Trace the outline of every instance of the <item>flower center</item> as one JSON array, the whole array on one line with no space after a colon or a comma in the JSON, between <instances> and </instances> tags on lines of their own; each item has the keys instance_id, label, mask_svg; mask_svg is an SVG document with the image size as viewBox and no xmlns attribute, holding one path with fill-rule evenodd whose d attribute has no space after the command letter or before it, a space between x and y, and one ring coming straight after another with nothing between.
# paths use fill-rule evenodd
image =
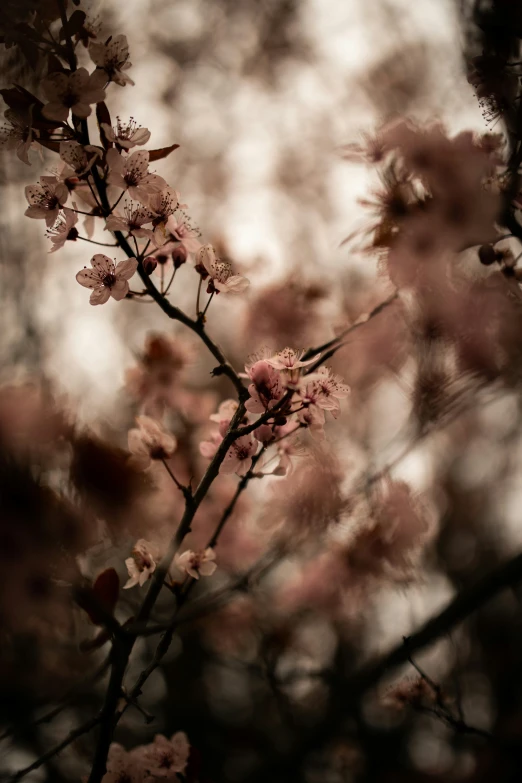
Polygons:
<instances>
[{"instance_id":1,"label":"flower center","mask_svg":"<svg viewBox=\"0 0 522 783\"><path fill-rule=\"evenodd\" d=\"M104 277L102 281L103 285L109 288L111 288L116 282L116 276L113 274L109 273L104 276Z\"/></svg>"}]
</instances>

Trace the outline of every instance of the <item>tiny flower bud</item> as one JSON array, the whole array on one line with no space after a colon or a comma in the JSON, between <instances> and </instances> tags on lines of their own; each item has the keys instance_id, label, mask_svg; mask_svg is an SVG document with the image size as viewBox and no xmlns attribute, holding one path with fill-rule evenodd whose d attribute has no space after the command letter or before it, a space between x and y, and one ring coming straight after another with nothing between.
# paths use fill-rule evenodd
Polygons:
<instances>
[{"instance_id":1,"label":"tiny flower bud","mask_svg":"<svg viewBox=\"0 0 522 783\"><path fill-rule=\"evenodd\" d=\"M143 262L143 267L146 274L150 276L157 266L158 262L157 258L152 256L148 256L150 257L145 258Z\"/></svg>"},{"instance_id":2,"label":"tiny flower bud","mask_svg":"<svg viewBox=\"0 0 522 783\"><path fill-rule=\"evenodd\" d=\"M173 263L175 269L178 269L181 265L185 263L187 259L187 252L186 248L182 245L181 245L173 251L172 254Z\"/></svg>"}]
</instances>

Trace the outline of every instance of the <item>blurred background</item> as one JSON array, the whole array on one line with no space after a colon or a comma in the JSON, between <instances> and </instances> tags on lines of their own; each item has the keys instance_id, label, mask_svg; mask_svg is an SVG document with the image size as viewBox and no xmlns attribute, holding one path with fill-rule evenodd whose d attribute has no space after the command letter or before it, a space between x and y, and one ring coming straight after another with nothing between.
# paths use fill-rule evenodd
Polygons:
<instances>
[{"instance_id":1,"label":"blurred background","mask_svg":"<svg viewBox=\"0 0 522 783\"><path fill-rule=\"evenodd\" d=\"M363 468L371 473L397 459L392 475L423 499L423 557L414 576L400 576L353 588L338 613L320 606L292 613L292 590L271 615L266 608L281 583L303 572L290 552L252 601L239 597L229 612L204 626L190 626L176 637L163 666L151 677L141 701L166 736L183 729L199 755L194 781L304 780L310 783L352 781L519 781L521 760L480 736L480 731L520 738L522 718L520 592L511 590L420 657L423 667L448 690L450 703L478 729L471 738L434 714L384 704L389 682L333 725L326 742L307 750L294 739L313 736L314 724L329 714L329 687L348 665L384 652L437 611L465 584L521 548L521 405L517 388L495 390L431 437L410 443L414 373L402 320L394 310L382 321L376 320L335 358L334 367L352 387L351 401L328 434L336 454L335 485L341 499ZM375 259L344 239L372 222L360 199L369 199L378 182L375 171L343 158L343 147L396 116L443 121L451 135L465 129L482 132L487 128L466 73L466 58L477 44L469 8L448 0L177 0L107 0L89 8L92 18L99 16L106 34L125 33L129 42L135 87L111 85L108 102L113 116L131 117L152 132L151 149L179 142L181 147L154 169L179 191L201 233L252 282L247 295L237 299L218 297L209 312L208 329L239 370L250 354L267 344L276 350L288 344L304 348L321 343L394 292ZM24 219L24 188L55 161L47 151L30 169L10 154L1 155L0 381L11 384L42 379L83 427L123 449L136 409L125 382L152 330L179 336L182 330L168 321L154 305L130 301L92 308L74 275L90 258L89 248L70 243L52 256L40 222ZM27 715L39 715L48 696L41 682L16 682L5 701L4 723L16 716L15 738L3 739L3 769L16 770L35 758L100 703L103 682L86 690L50 724L27 730ZM235 521L248 530L229 556L235 570L250 563L264 543L273 509L282 507L296 486L270 479L252 488ZM186 417L199 427L231 389L210 379L211 359L188 340ZM303 497L295 509L284 507L293 532L304 517L312 527L322 515L335 517L342 531L366 511L344 505L324 511L326 499L306 475L298 489ZM85 736L50 765L26 776L31 781L81 780L93 745ZM98 541L87 557L91 570L113 564L120 572L133 535L106 545ZM154 732L138 711L129 710L118 738L127 748L149 740ZM181 267L172 300L193 316L196 286L188 268ZM39 80L11 51L3 52L5 81ZM131 679L151 656L154 644L142 640L132 666ZM72 672L84 665L73 654ZM217 497L222 502L233 481Z\"/></svg>"}]
</instances>

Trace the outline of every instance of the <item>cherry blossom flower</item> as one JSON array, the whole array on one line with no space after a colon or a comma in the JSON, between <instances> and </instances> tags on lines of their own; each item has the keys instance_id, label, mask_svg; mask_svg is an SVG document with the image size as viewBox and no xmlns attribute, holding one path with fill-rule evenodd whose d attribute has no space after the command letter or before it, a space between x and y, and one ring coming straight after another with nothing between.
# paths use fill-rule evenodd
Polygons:
<instances>
[{"instance_id":1,"label":"cherry blossom flower","mask_svg":"<svg viewBox=\"0 0 522 783\"><path fill-rule=\"evenodd\" d=\"M81 176L91 169L95 162L102 154L102 149L93 145L82 145L75 141L60 142L60 159L67 164L76 176ZM63 172L67 171L65 168L61 174L63 179Z\"/></svg>"},{"instance_id":2,"label":"cherry blossom flower","mask_svg":"<svg viewBox=\"0 0 522 783\"><path fill-rule=\"evenodd\" d=\"M106 773L102 779L102 783L142 783L146 779L144 766L139 763L140 759L139 748L135 749L129 753L120 745L116 743L112 743L109 750Z\"/></svg>"},{"instance_id":3,"label":"cherry blossom flower","mask_svg":"<svg viewBox=\"0 0 522 783\"><path fill-rule=\"evenodd\" d=\"M246 475L252 466L252 458L256 453L258 448L258 444L255 438L250 435L244 435L235 440L227 452L220 468L220 472L227 474L235 473L240 476Z\"/></svg>"},{"instance_id":4,"label":"cherry blossom flower","mask_svg":"<svg viewBox=\"0 0 522 783\"><path fill-rule=\"evenodd\" d=\"M170 233L172 237L181 242L186 249L188 253L197 253L202 246L199 240L200 232L198 228L193 225L189 216L181 210L177 210L173 214L169 216L166 222L166 231ZM161 241L161 235L158 231L158 240Z\"/></svg>"},{"instance_id":5,"label":"cherry blossom flower","mask_svg":"<svg viewBox=\"0 0 522 783\"><path fill-rule=\"evenodd\" d=\"M325 414L323 409L314 404L309 404L302 410L298 411L297 416L298 421L309 430L312 437L322 441L325 437L324 431L325 419Z\"/></svg>"},{"instance_id":6,"label":"cherry blossom flower","mask_svg":"<svg viewBox=\"0 0 522 783\"><path fill-rule=\"evenodd\" d=\"M304 355L304 351L297 351L291 348L287 347L266 360L273 367L279 370L295 370L309 365L318 359L317 355L312 358L304 361L300 358Z\"/></svg>"},{"instance_id":7,"label":"cherry blossom flower","mask_svg":"<svg viewBox=\"0 0 522 783\"><path fill-rule=\"evenodd\" d=\"M43 80L42 89L51 102L43 106L42 113L47 119L59 122L65 122L68 118L70 110L76 117L87 118L92 113L91 104L100 103L105 99L105 92L104 87L106 80L101 72L95 71L91 74L83 67L69 74L58 72L52 73Z\"/></svg>"},{"instance_id":8,"label":"cherry blossom flower","mask_svg":"<svg viewBox=\"0 0 522 783\"><path fill-rule=\"evenodd\" d=\"M332 373L331 369L325 367L321 367L314 373L304 377L299 387L299 396L304 403L315 405L319 408L330 411L335 418L339 414L340 408L339 400L348 397L350 390L348 386L342 383L342 379Z\"/></svg>"},{"instance_id":9,"label":"cherry blossom flower","mask_svg":"<svg viewBox=\"0 0 522 783\"><path fill-rule=\"evenodd\" d=\"M211 414L210 419L212 421L218 423L220 435L224 436L238 408L238 402L232 399L227 399L220 404L217 413Z\"/></svg>"},{"instance_id":10,"label":"cherry blossom flower","mask_svg":"<svg viewBox=\"0 0 522 783\"><path fill-rule=\"evenodd\" d=\"M223 436L217 432L210 435L210 439L206 441L202 441L199 446L199 449L202 456L208 459L212 459L216 453L220 445L223 440Z\"/></svg>"},{"instance_id":11,"label":"cherry blossom flower","mask_svg":"<svg viewBox=\"0 0 522 783\"><path fill-rule=\"evenodd\" d=\"M276 442L277 450L278 462L277 466L273 472L274 475L283 476L289 474L293 468L293 463L292 458L297 457L302 457L307 454L307 450L296 436L292 434L301 428L293 422L289 422L284 427L276 428L279 430L278 434L281 438L280 442Z\"/></svg>"},{"instance_id":12,"label":"cherry blossom flower","mask_svg":"<svg viewBox=\"0 0 522 783\"><path fill-rule=\"evenodd\" d=\"M124 298L129 291L128 280L135 274L137 267L137 262L135 258L124 259L116 264L104 254L96 254L91 260L92 270L85 268L76 274L76 279L82 286L93 289L90 299L92 306L106 303L111 296L118 301Z\"/></svg>"},{"instance_id":13,"label":"cherry blossom flower","mask_svg":"<svg viewBox=\"0 0 522 783\"><path fill-rule=\"evenodd\" d=\"M113 127L107 123L100 124L108 141L115 144L119 147L127 150L135 146L146 144L150 140L151 133L148 129L141 126L131 117L127 123L123 123L119 117L116 117L116 125Z\"/></svg>"},{"instance_id":14,"label":"cherry blossom flower","mask_svg":"<svg viewBox=\"0 0 522 783\"><path fill-rule=\"evenodd\" d=\"M42 176L37 184L26 186L25 191L25 195L29 205L24 214L28 217L36 219L45 219L47 227L51 227L57 219L61 208L66 202L68 198L69 192L65 184L59 181L57 177L53 176Z\"/></svg>"},{"instance_id":15,"label":"cherry blossom flower","mask_svg":"<svg viewBox=\"0 0 522 783\"><path fill-rule=\"evenodd\" d=\"M135 419L139 427L128 431L128 448L132 455L131 463L140 470L144 470L150 466L152 460L164 460L170 458L176 449L177 443L176 438L171 434L164 431L158 423L148 416L140 416Z\"/></svg>"},{"instance_id":16,"label":"cherry blossom flower","mask_svg":"<svg viewBox=\"0 0 522 783\"><path fill-rule=\"evenodd\" d=\"M206 291L209 293L217 293L221 292L236 293L242 293L249 285L249 280L239 275L233 275L231 264L217 258L212 245L208 244L201 247L197 254L197 263L196 267L204 279L209 275L210 281Z\"/></svg>"},{"instance_id":17,"label":"cherry blossom flower","mask_svg":"<svg viewBox=\"0 0 522 783\"><path fill-rule=\"evenodd\" d=\"M62 248L67 240L76 241L78 237L78 232L76 225L78 221L78 217L77 213L70 209L66 208L60 212L56 221L51 228L47 229L46 236L52 241L52 249L48 252L52 253Z\"/></svg>"},{"instance_id":18,"label":"cherry blossom flower","mask_svg":"<svg viewBox=\"0 0 522 783\"><path fill-rule=\"evenodd\" d=\"M126 202L124 208L124 214L116 212L109 216L106 221L106 230L129 232L136 237L145 237L150 239L154 238L152 229L143 228L143 226L151 223L153 216L148 209L141 205L136 205Z\"/></svg>"},{"instance_id":19,"label":"cherry blossom flower","mask_svg":"<svg viewBox=\"0 0 522 783\"><path fill-rule=\"evenodd\" d=\"M153 544L143 539L139 539L136 543L132 551L132 556L124 561L129 575L129 579L123 587L123 589L128 589L137 585L142 586L146 583L156 569L157 561L160 556L159 549Z\"/></svg>"},{"instance_id":20,"label":"cherry blossom flower","mask_svg":"<svg viewBox=\"0 0 522 783\"><path fill-rule=\"evenodd\" d=\"M125 157L113 147L106 152L106 158L109 168L108 183L128 191L131 198L146 205L151 194L161 192L166 186L165 180L161 177L148 171L149 157L149 152L144 150L137 151Z\"/></svg>"},{"instance_id":21,"label":"cherry blossom flower","mask_svg":"<svg viewBox=\"0 0 522 783\"><path fill-rule=\"evenodd\" d=\"M133 85L134 83L130 77L125 73L132 65L129 61L129 49L127 39L125 35L112 36L104 43L91 43L89 47L89 53L93 62L94 62L104 75L104 82L108 80L116 83L121 86L128 84Z\"/></svg>"},{"instance_id":22,"label":"cherry blossom flower","mask_svg":"<svg viewBox=\"0 0 522 783\"><path fill-rule=\"evenodd\" d=\"M24 119L13 110L9 109L3 114L7 122L0 129L0 148L8 150L16 149L17 157L23 162L29 165L28 153L30 148L39 146L35 140L39 132L31 128L31 113L30 111L28 119Z\"/></svg>"},{"instance_id":23,"label":"cherry blossom flower","mask_svg":"<svg viewBox=\"0 0 522 783\"><path fill-rule=\"evenodd\" d=\"M182 732L178 732L172 736L169 741L164 735L156 735L153 742L144 748L142 754L147 770L155 779L160 778L167 778L172 781L179 780L175 773L184 773L188 762L190 747L186 734Z\"/></svg>"},{"instance_id":24,"label":"cherry blossom flower","mask_svg":"<svg viewBox=\"0 0 522 783\"><path fill-rule=\"evenodd\" d=\"M209 576L213 574L217 567L215 562L216 554L212 548L208 548L203 551L195 552L191 550L187 550L180 555L176 555L175 560L175 565L180 569L195 579L199 579L199 576Z\"/></svg>"},{"instance_id":25,"label":"cherry blossom flower","mask_svg":"<svg viewBox=\"0 0 522 783\"><path fill-rule=\"evenodd\" d=\"M169 219L178 211L180 194L170 186L166 186L161 192L151 195L148 202L148 207L154 214L154 218L153 223L155 231L155 235L154 240L157 247L161 247L167 244L173 244L167 240L172 237L166 226ZM179 243L178 235L173 238ZM200 232L197 232L198 237Z\"/></svg>"},{"instance_id":26,"label":"cherry blossom flower","mask_svg":"<svg viewBox=\"0 0 522 783\"><path fill-rule=\"evenodd\" d=\"M250 397L245 406L248 411L252 413L262 413L271 408L282 398L285 392L285 388L279 371L272 366L267 360L261 359L250 366L247 370L248 376L252 381L248 388Z\"/></svg>"}]
</instances>

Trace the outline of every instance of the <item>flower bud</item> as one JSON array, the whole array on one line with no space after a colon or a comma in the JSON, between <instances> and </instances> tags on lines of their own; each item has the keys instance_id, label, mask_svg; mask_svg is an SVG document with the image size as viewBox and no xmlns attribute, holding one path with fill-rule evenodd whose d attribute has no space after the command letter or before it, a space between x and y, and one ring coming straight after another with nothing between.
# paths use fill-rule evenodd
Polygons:
<instances>
[{"instance_id":1,"label":"flower bud","mask_svg":"<svg viewBox=\"0 0 522 783\"><path fill-rule=\"evenodd\" d=\"M143 262L143 267L146 274L150 276L157 266L158 262L156 258L152 256L148 256L150 257L145 258Z\"/></svg>"},{"instance_id":2,"label":"flower bud","mask_svg":"<svg viewBox=\"0 0 522 783\"><path fill-rule=\"evenodd\" d=\"M188 254L186 248L182 245L178 246L172 253L173 264L175 269L177 269L186 262Z\"/></svg>"}]
</instances>

